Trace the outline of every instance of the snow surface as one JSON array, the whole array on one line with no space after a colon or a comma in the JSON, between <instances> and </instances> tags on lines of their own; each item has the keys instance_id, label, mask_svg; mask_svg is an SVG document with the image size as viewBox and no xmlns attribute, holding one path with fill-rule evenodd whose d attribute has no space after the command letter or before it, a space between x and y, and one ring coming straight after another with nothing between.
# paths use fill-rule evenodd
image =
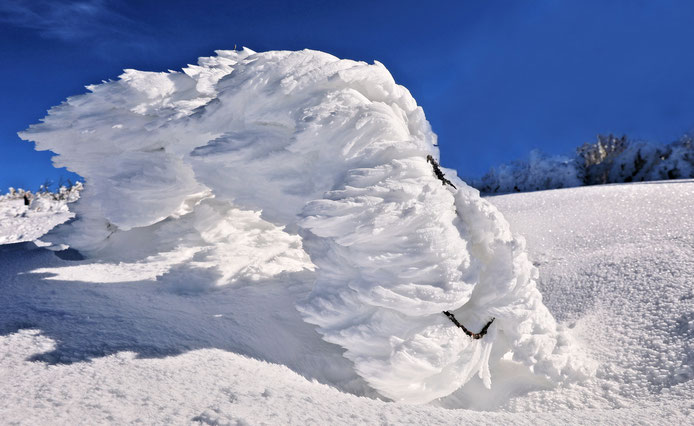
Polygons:
<instances>
[{"instance_id":1,"label":"snow surface","mask_svg":"<svg viewBox=\"0 0 694 426\"><path fill-rule=\"evenodd\" d=\"M23 193L20 189L21 193L0 195L0 244L6 244L32 241L42 236L57 225L62 223L74 216L67 206L69 202L75 201L78 197L78 191L75 191L74 198L54 199L52 193L44 193L30 194L33 198L29 206L25 205Z\"/></svg>"},{"instance_id":2,"label":"snow surface","mask_svg":"<svg viewBox=\"0 0 694 426\"><path fill-rule=\"evenodd\" d=\"M486 391L478 377L453 395L420 407L375 399L336 346L325 343L288 303L310 292L311 271L298 271L263 280L188 295L155 278L188 258L162 255L140 262L90 260L68 261L30 243L0 245L0 417L3 424L94 424L143 422L153 424L458 424L472 422L482 424L692 424L694 420L694 289L690 281L694 273L694 180L577 188L493 197L489 200L505 214L513 229L526 236L530 259L540 268L538 286L551 313L565 326L570 328L578 345L599 363L594 377L584 381L553 386L542 379L524 380L530 373L506 358L492 366L494 386ZM45 220L34 215L24 219L33 222ZM480 411L448 408L460 405Z\"/></svg>"},{"instance_id":3,"label":"snow surface","mask_svg":"<svg viewBox=\"0 0 694 426\"><path fill-rule=\"evenodd\" d=\"M448 169L445 176L456 186L442 184L427 157L438 158L436 139L421 109L405 88L396 84L384 65L343 60L317 51L255 53L249 49L220 52L178 72L157 73L128 70L117 80L87 87L91 93L70 98L20 136L58 154L53 161L83 176L88 184L75 208L76 218L43 240L71 246L95 261L116 263L136 281L156 279L158 289L166 288L182 295L213 292L253 283L255 298L239 313L253 308L267 317L270 306L263 298L270 290L288 295L282 300L293 319L274 330L291 335L297 327L309 334L314 326L296 324L295 317L314 325L328 345L307 359L316 366L298 366L301 372L369 394L372 388L389 399L422 404L451 394L476 376L491 388L497 363L503 356L533 371L523 382L561 383L589 378L592 366L572 343L571 331L558 327L536 288L537 271L526 256L523 238L515 238L501 214ZM294 337L277 337L247 348L247 353L269 360L277 350L295 353ZM484 339L473 340L464 335L441 311L452 311L463 324L476 331L495 318ZM319 352L341 353L348 359L337 362ZM244 333L266 326L259 317ZM113 267L103 263L99 267L118 277ZM87 277L91 272L79 269L76 276ZM354 371L369 385L359 384ZM141 276L149 265L160 265ZM293 282L303 291L289 289Z\"/></svg>"}]
</instances>

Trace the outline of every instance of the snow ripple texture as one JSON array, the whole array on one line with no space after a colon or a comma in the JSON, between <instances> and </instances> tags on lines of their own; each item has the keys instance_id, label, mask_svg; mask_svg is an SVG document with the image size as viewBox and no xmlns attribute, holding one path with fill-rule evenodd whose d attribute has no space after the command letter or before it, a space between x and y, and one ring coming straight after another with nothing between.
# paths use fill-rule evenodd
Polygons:
<instances>
[{"instance_id":1,"label":"snow ripple texture","mask_svg":"<svg viewBox=\"0 0 694 426\"><path fill-rule=\"evenodd\" d=\"M342 60L317 51L256 53L248 49L220 52L178 72L157 73L127 70L117 80L87 87L91 93L76 96L51 109L43 121L19 135L37 143L37 149L57 152L54 162L83 176L88 184L75 208L78 218L46 237L53 242L70 245L89 257L117 259L144 257L185 246L197 250L190 264L165 274L184 291L198 291L247 279L259 279L316 267L316 281L310 296L298 306L306 321L316 325L324 340L342 346L358 373L386 398L421 404L451 394L477 374L488 388L491 384L490 358L508 357L555 381L585 376L591 371L572 347L567 332L559 330L536 288L537 271L527 259L523 239L514 238L500 213L447 169L445 173L458 189L442 184L425 158L438 156L435 134L407 89L396 84L384 65ZM450 309L463 324L475 331L495 317L486 337L473 341L441 314Z\"/></svg>"}]
</instances>

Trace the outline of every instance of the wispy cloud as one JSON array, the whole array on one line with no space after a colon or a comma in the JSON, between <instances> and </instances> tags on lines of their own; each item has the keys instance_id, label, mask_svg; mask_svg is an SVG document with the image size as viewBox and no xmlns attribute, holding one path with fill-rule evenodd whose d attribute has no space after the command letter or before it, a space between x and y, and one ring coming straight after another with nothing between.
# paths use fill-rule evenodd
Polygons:
<instances>
[{"instance_id":1,"label":"wispy cloud","mask_svg":"<svg viewBox=\"0 0 694 426\"><path fill-rule=\"evenodd\" d=\"M65 41L77 41L91 38L102 39L114 36L124 36L130 39L136 27L135 22L115 10L113 2L108 0L1 0L0 5L0 23L33 30L48 38L56 38Z\"/></svg>"}]
</instances>

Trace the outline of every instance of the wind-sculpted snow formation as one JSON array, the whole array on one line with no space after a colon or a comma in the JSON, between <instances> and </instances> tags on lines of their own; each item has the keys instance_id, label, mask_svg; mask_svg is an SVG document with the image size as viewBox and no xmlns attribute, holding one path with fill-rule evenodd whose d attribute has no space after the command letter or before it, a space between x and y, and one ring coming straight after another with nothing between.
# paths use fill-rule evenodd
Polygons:
<instances>
[{"instance_id":1,"label":"wind-sculpted snow formation","mask_svg":"<svg viewBox=\"0 0 694 426\"><path fill-rule=\"evenodd\" d=\"M438 157L436 138L419 106L405 88L396 84L384 65L343 60L315 51L257 53L247 50L221 52L179 72L156 73L127 70L117 80L87 87L91 93L73 97L51 110L43 122L20 134L24 139L37 141L37 149L57 152L55 163L82 175L88 183L75 209L78 218L49 237L53 242L68 244L88 256L100 258L141 257L186 246L197 250L185 270L169 271L168 278L190 287L203 280L218 286L316 267L314 290L298 307L307 322L315 324L325 340L341 346L359 374L386 398L421 404L451 393L478 374L487 387L493 379L489 366L511 351L513 359L556 381L587 372L581 361L573 359L566 332L560 332L534 284L538 273L526 257L523 239L514 238L501 214L449 170L443 170L457 189L438 180L426 156ZM450 311L468 328L476 332L495 317L483 339L470 339L441 312ZM230 237L232 229L243 229L243 242Z\"/></svg>"}]
</instances>

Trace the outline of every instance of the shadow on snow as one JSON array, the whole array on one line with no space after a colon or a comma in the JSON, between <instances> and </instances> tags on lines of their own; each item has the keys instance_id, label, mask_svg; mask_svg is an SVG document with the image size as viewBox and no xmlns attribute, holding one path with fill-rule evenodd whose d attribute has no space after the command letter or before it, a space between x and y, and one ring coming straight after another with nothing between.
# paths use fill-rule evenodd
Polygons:
<instances>
[{"instance_id":1,"label":"shadow on snow","mask_svg":"<svg viewBox=\"0 0 694 426\"><path fill-rule=\"evenodd\" d=\"M144 358L159 358L178 355L192 350L211 348L229 351L268 362L285 365L306 378L333 385L342 390L361 395L376 395L354 372L351 362L344 358L339 347L323 341L311 325L304 322L295 308L295 303L306 295L312 282L312 272L284 274L267 281L259 281L198 292L185 294L161 280L149 280L111 283L56 280L56 274L31 272L39 268L60 268L77 264L88 267L90 260L68 261L58 258L54 253L30 243L19 243L0 246L0 268L3 272L0 282L0 335L8 335L22 329L38 329L45 336L55 341L56 348L50 352L33 354L29 360L53 364L68 364L87 361L123 351L131 351ZM71 259L79 259L74 253L68 253Z\"/></svg>"}]
</instances>

